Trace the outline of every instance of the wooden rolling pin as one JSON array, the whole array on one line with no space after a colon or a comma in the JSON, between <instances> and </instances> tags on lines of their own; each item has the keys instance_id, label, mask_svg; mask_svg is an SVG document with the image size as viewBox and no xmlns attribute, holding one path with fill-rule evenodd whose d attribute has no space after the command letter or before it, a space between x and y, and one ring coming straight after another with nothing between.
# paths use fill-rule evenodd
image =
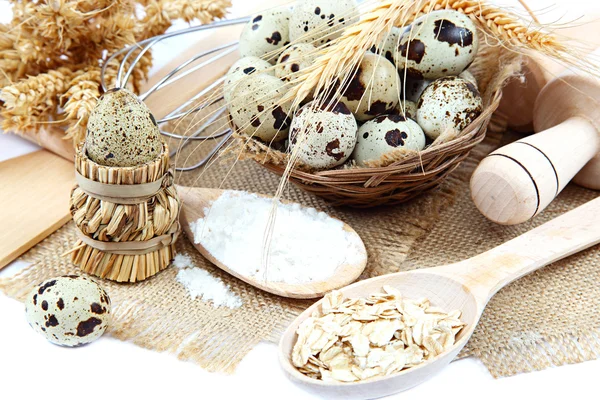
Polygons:
<instances>
[{"instance_id":1,"label":"wooden rolling pin","mask_svg":"<svg viewBox=\"0 0 600 400\"><path fill-rule=\"evenodd\" d=\"M500 224L511 225L527 221L543 210L573 178L576 183L591 189L600 190L600 98L600 81L582 73L565 73L545 86L538 97L534 109L534 128L537 133L507 145L493 152L481 162L471 178L471 195L476 206L487 218ZM600 56L600 48L592 56Z\"/></svg>"},{"instance_id":2,"label":"wooden rolling pin","mask_svg":"<svg viewBox=\"0 0 600 400\"><path fill-rule=\"evenodd\" d=\"M508 127L517 132L530 133L534 131L534 108L537 97L546 84L563 72L566 67L556 61L536 54L525 58L521 75L510 80L503 89L503 96L496 113L504 117ZM560 29L560 36L584 43L588 46L590 52L594 49L600 47L600 24L598 20L600 16L595 14L586 16L587 23L568 28Z\"/></svg>"}]
</instances>

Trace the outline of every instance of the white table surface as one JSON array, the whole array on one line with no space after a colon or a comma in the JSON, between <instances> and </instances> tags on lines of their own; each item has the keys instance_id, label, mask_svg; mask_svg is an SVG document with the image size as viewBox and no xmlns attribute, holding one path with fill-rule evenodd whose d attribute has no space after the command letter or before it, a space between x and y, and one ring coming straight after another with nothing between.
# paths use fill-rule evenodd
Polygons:
<instances>
[{"instance_id":1,"label":"white table surface","mask_svg":"<svg viewBox=\"0 0 600 400\"><path fill-rule=\"evenodd\" d=\"M209 373L192 363L179 361L176 357L143 349L128 343L105 337L90 345L75 349L69 349L51 345L33 331L26 323L22 304L0 294L0 399L103 399L146 398L227 399L245 398L254 399L315 399L287 380L279 369L275 344L261 343L244 359L233 375ZM396 399L446 399L514 398L550 399L588 397L592 399L598 398L598 378L600 374L600 360L498 379L494 379L477 359L464 359L455 362L433 379L418 387L389 398ZM37 147L11 135L0 135L0 161L34 151ZM555 0L559 7L569 7L565 13L554 7L543 19L548 20L564 14L573 19L582 14L585 7L598 7L595 1L577 0ZM24 267L26 263L16 262L0 272L0 277L9 276ZM554 4L544 0L530 0L529 4L537 9ZM0 21L6 19L6 5L0 2ZM516 1L504 0L502 2L516 5Z\"/></svg>"}]
</instances>

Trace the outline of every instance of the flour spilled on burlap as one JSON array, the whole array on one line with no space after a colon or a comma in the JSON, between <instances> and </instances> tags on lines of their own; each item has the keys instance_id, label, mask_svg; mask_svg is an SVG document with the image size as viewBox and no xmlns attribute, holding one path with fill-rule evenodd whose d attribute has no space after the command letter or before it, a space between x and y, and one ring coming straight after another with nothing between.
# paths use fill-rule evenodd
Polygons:
<instances>
[{"instance_id":1,"label":"flour spilled on burlap","mask_svg":"<svg viewBox=\"0 0 600 400\"><path fill-rule=\"evenodd\" d=\"M185 287L192 299L198 298L213 305L215 307L239 308L243 303L239 297L230 291L229 286L223 283L223 281L213 276L208 272L196 266L189 255L185 254L177 254L173 262L173 267L180 269L176 277L177 281Z\"/></svg>"}]
</instances>

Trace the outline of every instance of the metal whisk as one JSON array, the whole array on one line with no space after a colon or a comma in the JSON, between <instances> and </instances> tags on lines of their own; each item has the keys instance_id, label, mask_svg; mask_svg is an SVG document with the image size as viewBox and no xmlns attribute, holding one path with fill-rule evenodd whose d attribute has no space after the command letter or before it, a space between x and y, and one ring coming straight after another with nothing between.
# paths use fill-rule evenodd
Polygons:
<instances>
[{"instance_id":1,"label":"metal whisk","mask_svg":"<svg viewBox=\"0 0 600 400\"><path fill-rule=\"evenodd\" d=\"M181 167L176 167L176 171L189 171L201 167L207 163L227 141L232 134L232 130L228 128L207 135L203 135L209 126L227 110L223 105L206 118L203 124L188 135L180 135L160 127L170 121L177 120L192 113L197 112L219 103L223 98L222 96L188 109L200 99L206 96L217 88L224 82L224 76L194 95L183 103L167 113L164 117L157 120L162 135L182 141L179 147L183 147L192 141L205 140L218 140L208 154L197 163L191 166ZM101 83L104 90L108 90L105 79L107 66L119 57L123 57L119 60L115 87L125 87L136 66L147 52L158 43L170 38L187 35L196 32L217 29L223 27L248 23L250 16L236 19L217 21L209 24L197 26L149 38L124 48L110 56L102 67L101 78ZM191 74L213 63L237 50L238 40L197 54L182 63L168 73L149 89L145 92L140 94L139 98L143 101L166 87ZM177 153L177 147L171 151L171 157Z\"/></svg>"}]
</instances>

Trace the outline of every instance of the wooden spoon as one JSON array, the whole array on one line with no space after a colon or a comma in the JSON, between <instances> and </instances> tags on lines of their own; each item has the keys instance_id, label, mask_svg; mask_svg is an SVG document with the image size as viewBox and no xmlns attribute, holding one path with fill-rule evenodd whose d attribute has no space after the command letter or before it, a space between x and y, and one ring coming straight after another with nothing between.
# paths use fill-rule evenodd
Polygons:
<instances>
[{"instance_id":1,"label":"wooden spoon","mask_svg":"<svg viewBox=\"0 0 600 400\"><path fill-rule=\"evenodd\" d=\"M381 291L382 285L389 285L398 289L407 298L427 297L432 304L448 311L458 309L462 311L461 320L467 324L459 334L455 345L448 351L418 366L393 375L355 383L331 383L309 378L299 372L293 365L291 359L292 348L297 338L296 331L299 325L319 307L320 301L314 304L293 321L283 335L279 347L280 363L289 378L306 389L328 398L359 399L376 398L409 389L427 380L453 360L470 338L487 303L496 292L513 281L531 272L600 242L600 197L481 255L454 264L381 276L358 282L341 290L346 297L365 297Z\"/></svg>"},{"instance_id":2,"label":"wooden spoon","mask_svg":"<svg viewBox=\"0 0 600 400\"><path fill-rule=\"evenodd\" d=\"M355 265L343 265L338 267L332 277L326 281L318 281L303 285L278 282L270 282L251 276L244 276L223 264L199 243L194 243L194 235L190 228L190 223L205 216L204 209L223 194L225 190L178 186L177 189L183 204L180 218L182 227L188 237L194 246L205 258L216 266L243 281L264 291L285 297L303 299L320 297L330 291L347 285L356 280L366 267L367 254L363 244L364 257L362 261ZM356 233L350 226L344 223L344 228L347 232ZM268 199L269 196L259 195Z\"/></svg>"}]
</instances>

